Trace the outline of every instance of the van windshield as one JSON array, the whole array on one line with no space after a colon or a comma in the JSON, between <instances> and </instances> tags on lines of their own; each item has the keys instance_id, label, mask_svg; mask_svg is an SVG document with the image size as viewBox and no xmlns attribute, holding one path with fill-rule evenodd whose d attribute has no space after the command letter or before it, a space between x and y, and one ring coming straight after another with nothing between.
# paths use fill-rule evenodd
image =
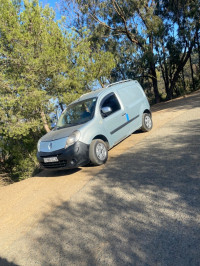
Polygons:
<instances>
[{"instance_id":1,"label":"van windshield","mask_svg":"<svg viewBox=\"0 0 200 266\"><path fill-rule=\"evenodd\" d=\"M85 123L92 119L94 115L96 103L97 98L92 98L82 101L69 105L61 115L57 123L57 129L67 127L69 127Z\"/></svg>"}]
</instances>

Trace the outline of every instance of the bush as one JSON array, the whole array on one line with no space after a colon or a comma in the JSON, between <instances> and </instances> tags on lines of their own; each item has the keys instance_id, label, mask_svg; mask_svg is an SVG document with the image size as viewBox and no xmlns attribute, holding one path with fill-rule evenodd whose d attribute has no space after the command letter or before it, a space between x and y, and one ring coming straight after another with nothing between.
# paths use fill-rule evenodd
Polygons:
<instances>
[{"instance_id":1,"label":"bush","mask_svg":"<svg viewBox=\"0 0 200 266\"><path fill-rule=\"evenodd\" d=\"M32 176L38 171L39 167L36 156L37 148L37 140L40 138L36 136L29 137L31 136L27 136L19 140L9 139L4 140L3 147L3 164L6 172L8 172L10 176L13 181L19 181Z\"/></svg>"}]
</instances>

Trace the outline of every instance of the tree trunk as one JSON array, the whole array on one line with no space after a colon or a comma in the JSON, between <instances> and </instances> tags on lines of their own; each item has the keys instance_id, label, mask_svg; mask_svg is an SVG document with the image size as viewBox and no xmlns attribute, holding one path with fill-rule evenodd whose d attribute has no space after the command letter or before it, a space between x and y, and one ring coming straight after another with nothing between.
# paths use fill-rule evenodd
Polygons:
<instances>
[{"instance_id":1,"label":"tree trunk","mask_svg":"<svg viewBox=\"0 0 200 266\"><path fill-rule=\"evenodd\" d=\"M182 70L182 80L183 84L184 92L186 91L185 78L184 71L184 67Z\"/></svg>"},{"instance_id":2,"label":"tree trunk","mask_svg":"<svg viewBox=\"0 0 200 266\"><path fill-rule=\"evenodd\" d=\"M163 59L163 65L161 60L160 59L160 64L162 75L164 81L165 87L165 91L167 95L167 99L169 98L171 93L170 94L169 83L169 73L168 75L169 71L168 66L166 62L166 60L165 53L166 55L164 44L162 43Z\"/></svg>"},{"instance_id":3,"label":"tree trunk","mask_svg":"<svg viewBox=\"0 0 200 266\"><path fill-rule=\"evenodd\" d=\"M174 75L171 81L170 88L169 87L171 95L170 96L169 100L172 99L173 93L175 86L176 83L178 79L180 74L188 60L192 52L192 50L195 44L195 40L197 35L197 33L196 33L192 41L187 53L183 56L181 61L180 62Z\"/></svg>"},{"instance_id":4,"label":"tree trunk","mask_svg":"<svg viewBox=\"0 0 200 266\"><path fill-rule=\"evenodd\" d=\"M59 103L59 105L61 109L62 113L64 111L63 104L61 103Z\"/></svg>"},{"instance_id":5,"label":"tree trunk","mask_svg":"<svg viewBox=\"0 0 200 266\"><path fill-rule=\"evenodd\" d=\"M192 63L191 53L189 57L190 62L190 66L191 72L192 83L193 91L195 91L195 86L194 77L194 73Z\"/></svg>"},{"instance_id":6,"label":"tree trunk","mask_svg":"<svg viewBox=\"0 0 200 266\"><path fill-rule=\"evenodd\" d=\"M145 73L144 72L144 68L143 70L141 80L142 81L140 81L143 88L144 88L144 77Z\"/></svg>"},{"instance_id":7,"label":"tree trunk","mask_svg":"<svg viewBox=\"0 0 200 266\"><path fill-rule=\"evenodd\" d=\"M200 78L200 45L199 34L197 31L197 44L198 50L199 64L199 80Z\"/></svg>"},{"instance_id":8,"label":"tree trunk","mask_svg":"<svg viewBox=\"0 0 200 266\"><path fill-rule=\"evenodd\" d=\"M155 103L159 103L161 99L159 94L157 81L157 77L155 64L154 57L154 50L153 52L154 47L153 36L152 33L149 37L149 45L151 46L149 46L151 54L150 69L150 73L152 77L153 89L154 89Z\"/></svg>"},{"instance_id":9,"label":"tree trunk","mask_svg":"<svg viewBox=\"0 0 200 266\"><path fill-rule=\"evenodd\" d=\"M103 89L105 86L101 81L99 78L98 81L100 84Z\"/></svg>"},{"instance_id":10,"label":"tree trunk","mask_svg":"<svg viewBox=\"0 0 200 266\"><path fill-rule=\"evenodd\" d=\"M167 95L167 100L171 100L173 97L173 92L175 84L173 86L169 86L168 88Z\"/></svg>"},{"instance_id":11,"label":"tree trunk","mask_svg":"<svg viewBox=\"0 0 200 266\"><path fill-rule=\"evenodd\" d=\"M154 89L155 103L159 103L160 101L160 97L158 89L157 81L157 77L155 65L154 63L150 63L150 73L152 77L153 89Z\"/></svg>"},{"instance_id":12,"label":"tree trunk","mask_svg":"<svg viewBox=\"0 0 200 266\"><path fill-rule=\"evenodd\" d=\"M169 82L167 79L165 82L165 90L167 95L166 99L169 100L172 98L172 93L169 86Z\"/></svg>"},{"instance_id":13,"label":"tree trunk","mask_svg":"<svg viewBox=\"0 0 200 266\"><path fill-rule=\"evenodd\" d=\"M42 110L41 115L41 116L43 123L43 125L47 133L50 132L50 129L48 125L46 117L44 112Z\"/></svg>"}]
</instances>

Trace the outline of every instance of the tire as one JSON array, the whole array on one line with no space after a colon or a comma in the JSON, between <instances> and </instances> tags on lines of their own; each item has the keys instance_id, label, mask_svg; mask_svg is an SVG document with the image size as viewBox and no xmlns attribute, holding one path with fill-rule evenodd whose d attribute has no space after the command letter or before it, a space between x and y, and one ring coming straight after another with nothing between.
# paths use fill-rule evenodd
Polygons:
<instances>
[{"instance_id":1,"label":"tire","mask_svg":"<svg viewBox=\"0 0 200 266\"><path fill-rule=\"evenodd\" d=\"M147 132L151 130L153 126L153 123L151 114L147 113L143 113L142 121L142 125L141 129L143 132Z\"/></svg>"},{"instance_id":2,"label":"tire","mask_svg":"<svg viewBox=\"0 0 200 266\"><path fill-rule=\"evenodd\" d=\"M106 143L100 139L96 139L92 141L89 148L89 155L90 161L91 161L93 165L98 166L103 164L107 161L108 157L108 151Z\"/></svg>"}]
</instances>

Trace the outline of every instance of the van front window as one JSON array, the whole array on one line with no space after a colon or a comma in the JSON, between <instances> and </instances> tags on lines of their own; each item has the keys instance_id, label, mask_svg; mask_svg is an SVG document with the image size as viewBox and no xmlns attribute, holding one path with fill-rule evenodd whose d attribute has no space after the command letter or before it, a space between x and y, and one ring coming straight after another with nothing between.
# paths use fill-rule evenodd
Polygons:
<instances>
[{"instance_id":1,"label":"van front window","mask_svg":"<svg viewBox=\"0 0 200 266\"><path fill-rule=\"evenodd\" d=\"M92 119L94 115L96 103L97 98L91 98L86 100L78 102L77 102L68 106L64 112L61 115L57 123L57 129L67 127L69 127L85 123Z\"/></svg>"}]
</instances>

